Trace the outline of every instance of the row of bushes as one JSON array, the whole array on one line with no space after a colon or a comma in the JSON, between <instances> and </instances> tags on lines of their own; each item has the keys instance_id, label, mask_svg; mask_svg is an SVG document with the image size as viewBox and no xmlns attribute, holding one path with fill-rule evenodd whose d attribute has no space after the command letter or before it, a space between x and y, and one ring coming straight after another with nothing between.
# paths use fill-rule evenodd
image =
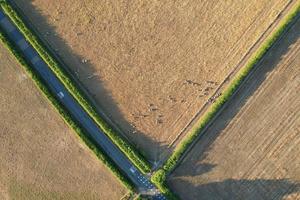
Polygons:
<instances>
[{"instance_id":1,"label":"row of bushes","mask_svg":"<svg viewBox=\"0 0 300 200\"><path fill-rule=\"evenodd\" d=\"M152 182L156 184L162 191L165 190L165 192L170 192L167 187L165 182L167 174L168 174L174 169L181 159L185 152L195 140L208 124L216 115L221 108L233 95L250 72L262 58L275 42L276 42L299 13L300 9L300 2L295 7L283 20L279 25L275 32L271 34L268 38L250 59L247 63L235 77L230 84L223 93L209 109L199 120L196 125L191 131L188 135L177 147L173 153L170 157L165 163L162 168L155 172L155 173L152 177Z\"/></svg>"},{"instance_id":2,"label":"row of bushes","mask_svg":"<svg viewBox=\"0 0 300 200\"><path fill-rule=\"evenodd\" d=\"M22 54L9 40L6 34L0 29L0 38L2 42L10 51L16 58L21 65L32 79L37 87L40 89L45 96L51 103L56 109L63 118L66 123L76 132L79 137L94 153L113 173L130 191L134 192L134 186L132 182L125 176L106 154L101 151L101 150L92 139L93 138L88 137L83 128L80 127L64 107L55 97L51 92L47 86L36 71L27 63Z\"/></svg>"},{"instance_id":3,"label":"row of bushes","mask_svg":"<svg viewBox=\"0 0 300 200\"><path fill-rule=\"evenodd\" d=\"M165 170L161 169L159 169L153 174L151 178L151 182L156 185L156 186L167 199L172 200L178 200L179 198L176 194L171 191L171 190L167 185L166 181L166 177L167 175Z\"/></svg>"},{"instance_id":4,"label":"row of bushes","mask_svg":"<svg viewBox=\"0 0 300 200\"><path fill-rule=\"evenodd\" d=\"M134 165L144 173L150 172L151 168L149 164L145 158L134 148L122 138L120 134L116 133L108 124L104 119L100 117L95 108L84 94L79 88L76 84L66 72L63 67L60 66L57 61L54 60L47 49L38 38L29 29L22 20L17 13L9 3L4 0L1 2L1 6L4 11L11 19L26 38L36 50L42 58L65 86L67 89L81 105L85 110L89 114L102 130L118 147L131 161Z\"/></svg>"}]
</instances>

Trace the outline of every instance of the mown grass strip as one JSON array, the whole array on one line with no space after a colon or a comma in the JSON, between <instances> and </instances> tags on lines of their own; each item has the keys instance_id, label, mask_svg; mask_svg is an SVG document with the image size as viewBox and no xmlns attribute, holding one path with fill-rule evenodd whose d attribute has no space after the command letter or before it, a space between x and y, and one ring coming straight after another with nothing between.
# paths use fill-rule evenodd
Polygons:
<instances>
[{"instance_id":1,"label":"mown grass strip","mask_svg":"<svg viewBox=\"0 0 300 200\"><path fill-rule=\"evenodd\" d=\"M33 34L22 20L17 13L13 8L6 0L0 2L3 10L10 18L13 22L24 35L29 42L34 47L41 57L48 65L67 89L74 97L80 104L84 109L93 119L104 133L109 137L128 158L136 167L144 173L149 173L151 170L150 164L147 161L144 156L122 138L116 131L112 129L104 119L100 117L95 108L81 90L76 85L76 84L67 73L50 54L45 45Z\"/></svg>"},{"instance_id":2,"label":"mown grass strip","mask_svg":"<svg viewBox=\"0 0 300 200\"><path fill-rule=\"evenodd\" d=\"M190 132L187 136L176 148L168 160L164 164L161 169L157 170L152 177L152 182L165 193L171 193L166 184L166 177L176 166L188 148L204 129L208 124L215 116L222 107L232 96L239 87L243 81L251 71L262 58L271 47L280 37L284 32L289 25L295 18L300 12L300 1L280 23L276 30L265 40L261 46L249 60L245 66L238 73L228 86L223 93L209 109L199 120L194 128Z\"/></svg>"},{"instance_id":3,"label":"mown grass strip","mask_svg":"<svg viewBox=\"0 0 300 200\"><path fill-rule=\"evenodd\" d=\"M67 124L76 132L82 142L88 146L91 151L95 154L97 158L103 162L112 172L125 187L132 192L134 192L134 185L119 169L113 162L96 144L85 132L85 130L79 126L75 119L73 119L66 109L55 97L51 92L38 73L27 63L22 54L9 40L6 34L0 29L0 39L2 42L13 55L31 78L35 84L40 90L45 97L46 97L59 113Z\"/></svg>"}]
</instances>

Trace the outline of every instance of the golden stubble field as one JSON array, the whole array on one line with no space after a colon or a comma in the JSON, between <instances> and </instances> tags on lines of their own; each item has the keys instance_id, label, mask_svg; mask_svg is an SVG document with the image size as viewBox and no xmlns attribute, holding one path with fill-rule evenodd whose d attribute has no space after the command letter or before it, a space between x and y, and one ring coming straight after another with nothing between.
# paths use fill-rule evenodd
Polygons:
<instances>
[{"instance_id":1,"label":"golden stubble field","mask_svg":"<svg viewBox=\"0 0 300 200\"><path fill-rule=\"evenodd\" d=\"M21 199L52 199L76 199L80 200L85 199L105 199L109 200L114 199L120 199L127 191L111 173L84 145L80 143L74 132L65 124L60 116L38 90L33 83L31 79L27 77L20 65L16 61L1 44L0 49L0 114L1 118L0 125L0 200Z\"/></svg>"},{"instance_id":2,"label":"golden stubble field","mask_svg":"<svg viewBox=\"0 0 300 200\"><path fill-rule=\"evenodd\" d=\"M237 65L252 46L271 24L290 1L286 0L214 1L186 1L101 1L92 0L88 1L74 0L17 0L16 2L40 33L50 44L93 97L97 104L124 132L127 138L146 153L150 159L157 160L168 153L168 146L185 127L208 100L217 88Z\"/></svg>"},{"instance_id":3,"label":"golden stubble field","mask_svg":"<svg viewBox=\"0 0 300 200\"><path fill-rule=\"evenodd\" d=\"M264 200L269 199L281 200L285 199L300 200L300 90L300 19L288 33L264 59L255 72L232 101L200 139L191 151L169 178L169 185L185 200L203 199L217 200L222 199Z\"/></svg>"}]
</instances>

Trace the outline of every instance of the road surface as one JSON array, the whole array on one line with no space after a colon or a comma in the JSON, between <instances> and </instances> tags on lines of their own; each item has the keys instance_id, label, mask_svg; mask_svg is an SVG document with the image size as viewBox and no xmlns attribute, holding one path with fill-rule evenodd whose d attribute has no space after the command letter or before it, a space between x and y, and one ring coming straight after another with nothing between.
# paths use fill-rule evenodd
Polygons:
<instances>
[{"instance_id":1,"label":"road surface","mask_svg":"<svg viewBox=\"0 0 300 200\"><path fill-rule=\"evenodd\" d=\"M150 182L148 178L143 175L119 149L100 129L88 114L84 110L80 105L68 91L51 70L48 65L44 62L35 49L34 49L17 28L10 20L8 16L7 17L1 9L0 12L0 26L3 31L7 34L9 38L23 54L25 58L31 65L40 75L54 95L55 93L58 99L65 107L69 112L79 123L86 131L97 143L103 150L115 163L130 179L136 186L139 190L149 194L153 194L151 199L158 200L164 200L166 199L163 195L159 193L156 187Z\"/></svg>"}]
</instances>

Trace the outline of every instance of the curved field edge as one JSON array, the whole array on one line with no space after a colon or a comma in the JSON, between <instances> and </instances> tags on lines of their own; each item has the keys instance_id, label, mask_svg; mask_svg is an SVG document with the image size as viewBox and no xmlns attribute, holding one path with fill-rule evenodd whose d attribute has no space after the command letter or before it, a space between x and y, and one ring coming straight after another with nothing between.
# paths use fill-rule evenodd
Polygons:
<instances>
[{"instance_id":1,"label":"curved field edge","mask_svg":"<svg viewBox=\"0 0 300 200\"><path fill-rule=\"evenodd\" d=\"M80 104L84 109L92 118L100 128L118 147L128 158L135 166L145 174L150 172L151 170L150 164L147 161L143 155L132 146L128 143L114 130L108 124L105 120L100 117L95 108L84 94L68 74L58 63L51 55L47 48L33 33L26 25L11 5L6 1L4 0L0 2L2 8L5 13L13 22L24 35L25 37L36 50L42 58L48 65L50 68L64 85L67 89L72 95Z\"/></svg>"},{"instance_id":2,"label":"curved field edge","mask_svg":"<svg viewBox=\"0 0 300 200\"><path fill-rule=\"evenodd\" d=\"M296 17L300 12L300 2L297 2L290 12L284 18L280 23L273 33L265 40L259 48L250 58L247 62L245 66L239 71L230 83L225 89L222 95L213 103L205 114L200 118L196 124L192 129L176 148L172 154L159 170L156 171L151 178L151 181L162 191L168 196L171 195L176 199L176 195L171 192L166 183L166 176L173 171L180 162L184 155L191 146L196 139L201 134L214 118L222 108L225 103L230 100L248 75L249 75L252 70L260 61L267 52L272 46L281 36Z\"/></svg>"},{"instance_id":3,"label":"curved field edge","mask_svg":"<svg viewBox=\"0 0 300 200\"><path fill-rule=\"evenodd\" d=\"M77 134L82 142L89 147L89 148L96 156L100 160L104 163L118 179L126 188L132 192L134 191L134 186L132 182L123 174L113 162L96 144L93 139L87 136L84 129L79 126L60 102L56 99L47 86L41 78L39 74L28 64L22 55L9 40L7 36L3 32L0 28L0 39L3 44L17 60L39 89L45 97L46 97L59 113L68 126L72 128Z\"/></svg>"}]
</instances>

